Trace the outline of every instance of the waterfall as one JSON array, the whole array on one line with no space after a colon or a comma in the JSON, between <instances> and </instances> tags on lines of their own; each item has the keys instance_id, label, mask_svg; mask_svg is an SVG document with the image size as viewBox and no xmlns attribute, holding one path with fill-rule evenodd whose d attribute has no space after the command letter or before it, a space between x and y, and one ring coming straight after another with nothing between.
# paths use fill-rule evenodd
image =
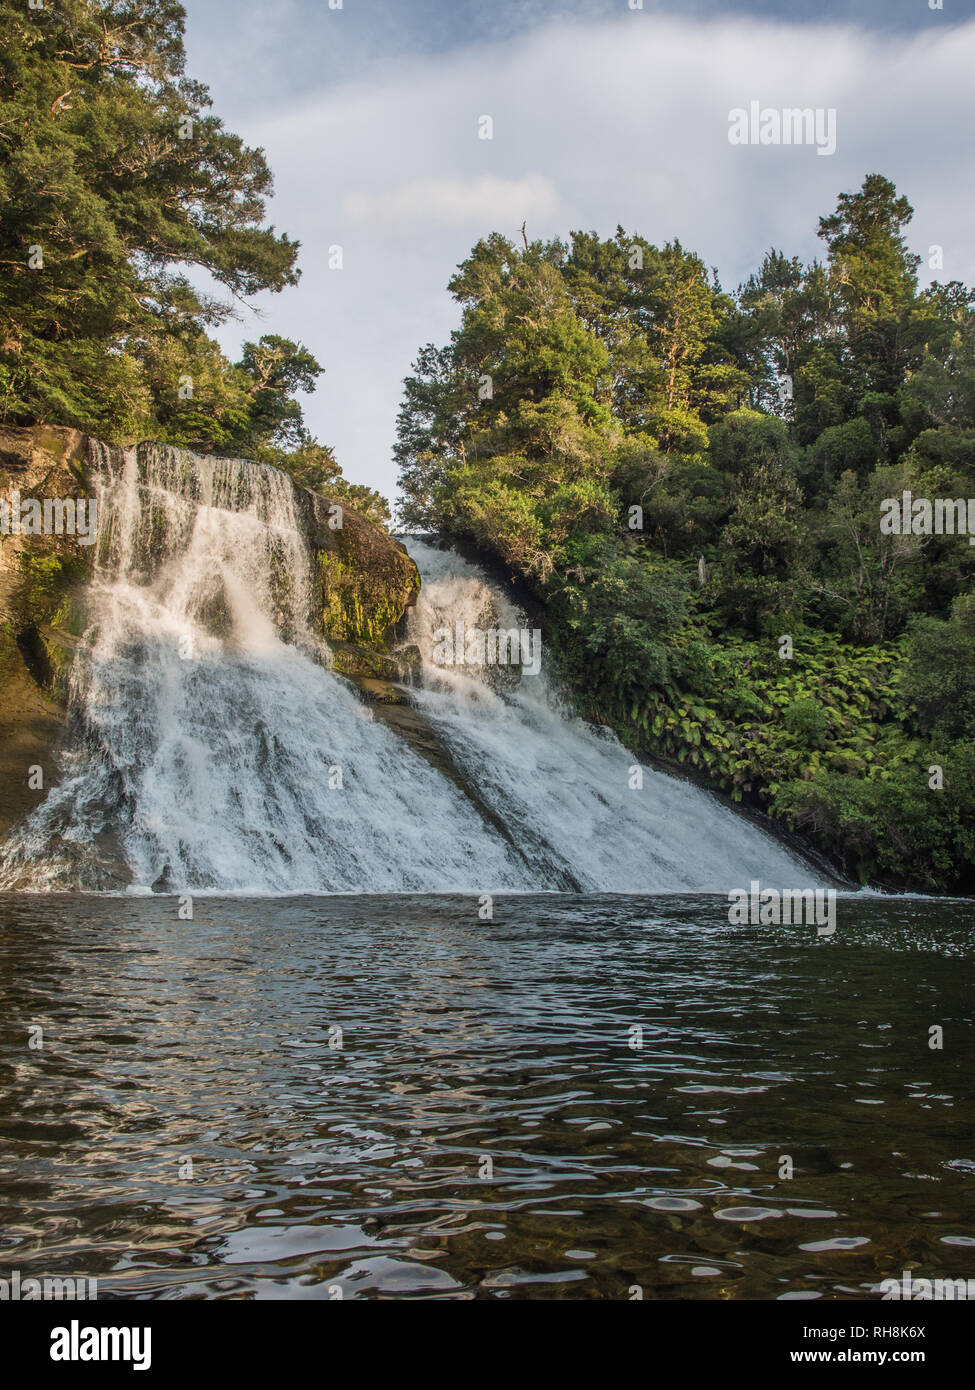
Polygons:
<instances>
[{"instance_id":1,"label":"waterfall","mask_svg":"<svg viewBox=\"0 0 975 1390\"><path fill-rule=\"evenodd\" d=\"M587 890L598 891L730 890L754 878L789 886L808 883L810 873L764 833L683 781L644 769L642 790L628 786L632 755L564 710L546 677L486 663L446 669L435 660L439 628L522 626L521 618L501 591L457 555L410 542L425 582L408 637L422 652L422 683L412 696L460 775L451 779L373 715L351 684L330 669L328 648L314 628L312 558L301 515L301 494L284 472L246 461L203 458L163 445L131 450L102 446L94 456L99 535L88 601L90 624L73 662L68 743L57 785L2 849L0 888L238 893Z\"/></svg>"},{"instance_id":2,"label":"waterfall","mask_svg":"<svg viewBox=\"0 0 975 1390\"><path fill-rule=\"evenodd\" d=\"M91 623L72 671L71 744L61 782L4 850L0 886L37 889L130 887L145 890L246 892L468 890L473 885L531 887L525 868L456 787L372 717L351 687L328 668L328 650L311 628L311 564L294 485L283 472L245 461L197 457L174 448L155 447L139 451L101 448L95 481L100 522L96 570L89 592Z\"/></svg>"},{"instance_id":3,"label":"waterfall","mask_svg":"<svg viewBox=\"0 0 975 1390\"><path fill-rule=\"evenodd\" d=\"M457 640L453 645L454 665L438 661L437 634L455 633L459 622L465 631L526 629L526 618L482 571L452 552L410 541L410 550L422 576L421 595L410 617L410 640L420 648L424 685L417 699L459 765L476 784L483 799L503 818L516 844L526 847L534 873L547 883L595 892L728 891L757 879L771 883L806 885L811 873L774 839L691 783L643 767L639 776L630 778L635 759L611 733L594 729L568 713L545 673L517 676L517 669L487 661L456 661Z\"/></svg>"}]
</instances>

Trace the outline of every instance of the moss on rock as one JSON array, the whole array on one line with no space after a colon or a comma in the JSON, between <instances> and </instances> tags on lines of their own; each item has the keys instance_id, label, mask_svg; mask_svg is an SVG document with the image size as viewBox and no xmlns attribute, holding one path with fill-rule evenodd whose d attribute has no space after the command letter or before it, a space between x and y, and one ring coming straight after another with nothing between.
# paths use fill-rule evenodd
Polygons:
<instances>
[{"instance_id":1,"label":"moss on rock","mask_svg":"<svg viewBox=\"0 0 975 1390\"><path fill-rule=\"evenodd\" d=\"M55 749L63 729L68 690L68 677L77 641L85 626L84 589L93 568L95 547L68 536L0 535L0 837L36 806L56 777ZM33 429L0 428L0 495L8 501L15 490L24 498L46 499L89 498L87 440L76 430L41 425ZM30 787L32 767L43 770L43 787Z\"/></svg>"},{"instance_id":2,"label":"moss on rock","mask_svg":"<svg viewBox=\"0 0 975 1390\"><path fill-rule=\"evenodd\" d=\"M309 533L313 555L316 589L315 602L322 633L329 642L383 649L387 648L407 609L416 601L420 586L419 573L404 546L351 508L315 493L306 493Z\"/></svg>"}]
</instances>

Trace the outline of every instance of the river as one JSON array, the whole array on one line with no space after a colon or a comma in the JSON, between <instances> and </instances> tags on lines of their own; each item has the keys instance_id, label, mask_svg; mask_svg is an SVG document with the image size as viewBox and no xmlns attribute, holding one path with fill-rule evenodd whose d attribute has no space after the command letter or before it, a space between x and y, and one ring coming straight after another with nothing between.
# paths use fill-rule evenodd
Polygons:
<instances>
[{"instance_id":1,"label":"river","mask_svg":"<svg viewBox=\"0 0 975 1390\"><path fill-rule=\"evenodd\" d=\"M970 1063L975 992L970 904L840 896L836 935L821 940L813 927L731 927L725 899L704 895L526 895L496 898L491 922L471 896L196 897L193 920L181 920L177 897L7 894L0 897L1 1083L0 1269L98 1279L98 1297L733 1299L875 1299L882 1277L970 1277L974 1274L975 1084ZM944 1029L941 1050L930 1048L932 1026Z\"/></svg>"}]
</instances>

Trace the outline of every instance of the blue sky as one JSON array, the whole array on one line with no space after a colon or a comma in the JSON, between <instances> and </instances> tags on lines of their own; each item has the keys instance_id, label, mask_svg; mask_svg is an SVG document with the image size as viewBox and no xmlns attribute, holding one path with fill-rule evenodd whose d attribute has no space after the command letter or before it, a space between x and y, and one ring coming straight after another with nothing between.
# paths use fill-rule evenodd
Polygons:
<instances>
[{"instance_id":1,"label":"blue sky","mask_svg":"<svg viewBox=\"0 0 975 1390\"><path fill-rule=\"evenodd\" d=\"M390 456L403 377L422 342L445 341L458 316L444 285L477 238L493 230L547 237L585 226L609 235L619 222L659 243L677 236L716 268L731 289L772 245L808 257L816 253L816 220L869 172L887 173L917 208L910 238L926 265L931 245L944 247L943 277L975 281L975 181L973 177L971 75L975 65L975 4L950 0L937 12L924 0L819 0L815 6L779 0L644 0L643 11L629 11L628 0L344 0L340 11L323 0L185 0L189 73L210 85L217 114L251 143L265 147L276 180L270 220L302 242L300 287L258 300L258 309L220 333L228 352L265 331L303 340L327 369L319 389L305 404L309 424L336 452L348 478L394 493L395 473ZM837 150L827 158L808 147L732 147L728 141L728 112L755 99L767 106L836 108ZM494 118L494 140L477 139L478 117ZM329 248L342 246L343 269L329 269Z\"/></svg>"}]
</instances>

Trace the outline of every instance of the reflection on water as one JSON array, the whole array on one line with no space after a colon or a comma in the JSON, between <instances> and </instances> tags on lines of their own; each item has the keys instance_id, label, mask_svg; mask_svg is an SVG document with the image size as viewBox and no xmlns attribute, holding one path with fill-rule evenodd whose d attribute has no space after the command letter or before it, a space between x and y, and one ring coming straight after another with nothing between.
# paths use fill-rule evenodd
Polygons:
<instances>
[{"instance_id":1,"label":"reflection on water","mask_svg":"<svg viewBox=\"0 0 975 1390\"><path fill-rule=\"evenodd\" d=\"M724 899L531 896L496 900L494 922L479 923L476 898L196 899L196 921L179 921L176 898L0 898L0 1274L97 1276L101 1297L351 1297L628 1298L637 1284L647 1298L875 1297L878 1280L912 1267L919 1277L975 1277L972 906L965 903L842 898L836 938L818 940L814 928L730 928ZM928 1047L931 1027L944 1028L943 1051Z\"/></svg>"}]
</instances>

